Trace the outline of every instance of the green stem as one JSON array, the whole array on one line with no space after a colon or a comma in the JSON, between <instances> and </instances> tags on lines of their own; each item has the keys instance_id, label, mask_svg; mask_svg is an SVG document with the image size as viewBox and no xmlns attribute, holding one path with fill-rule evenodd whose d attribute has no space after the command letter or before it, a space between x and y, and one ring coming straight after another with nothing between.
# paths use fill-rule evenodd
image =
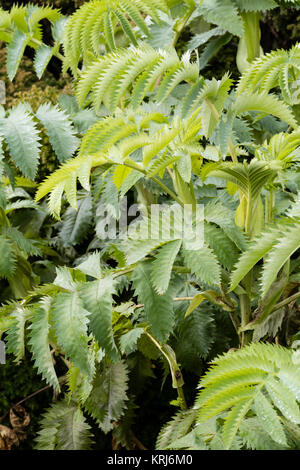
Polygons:
<instances>
[{"instance_id":1,"label":"green stem","mask_svg":"<svg viewBox=\"0 0 300 470\"><path fill-rule=\"evenodd\" d=\"M250 306L250 300L247 294L242 294L238 297L240 298L241 320L241 328L242 328L248 324L250 320L251 311ZM250 331L246 331L241 333L240 342L241 347L245 346L246 345L250 342L251 338L251 333Z\"/></svg>"},{"instance_id":2,"label":"green stem","mask_svg":"<svg viewBox=\"0 0 300 470\"><path fill-rule=\"evenodd\" d=\"M186 25L191 16L195 10L196 9L196 5L193 5L188 11L180 22L176 25L174 29L175 31L175 35L170 46L174 48L175 47L180 35L182 31Z\"/></svg>"},{"instance_id":3,"label":"green stem","mask_svg":"<svg viewBox=\"0 0 300 470\"><path fill-rule=\"evenodd\" d=\"M31 42L35 44L40 47L41 46L46 44L34 38L31 38L30 41ZM54 54L57 58L63 62L65 58L60 52L55 52ZM80 69L77 70L81 73Z\"/></svg>"},{"instance_id":4,"label":"green stem","mask_svg":"<svg viewBox=\"0 0 300 470\"><path fill-rule=\"evenodd\" d=\"M246 214L245 223L245 232L249 235L250 235L250 231L251 217L251 197L250 194L247 200ZM250 238L251 240L251 237Z\"/></svg>"},{"instance_id":5,"label":"green stem","mask_svg":"<svg viewBox=\"0 0 300 470\"><path fill-rule=\"evenodd\" d=\"M228 312L232 323L236 333L237 333L238 336L239 334L239 327L238 320L234 312Z\"/></svg>"},{"instance_id":6,"label":"green stem","mask_svg":"<svg viewBox=\"0 0 300 470\"><path fill-rule=\"evenodd\" d=\"M183 203L172 190L167 187L164 183L157 178L155 177L151 177L152 180L157 184L168 194L179 204L183 207L184 205ZM133 163L123 162L123 165L133 169L142 173L146 176L147 176L147 171L142 168L138 165Z\"/></svg>"},{"instance_id":7,"label":"green stem","mask_svg":"<svg viewBox=\"0 0 300 470\"><path fill-rule=\"evenodd\" d=\"M236 61L238 68L241 74L247 69L252 61L257 57L259 57L261 49L260 44L261 33L260 28L260 12L256 11L248 12L240 12L243 21L244 31L244 35L240 39L237 52Z\"/></svg>"},{"instance_id":8,"label":"green stem","mask_svg":"<svg viewBox=\"0 0 300 470\"><path fill-rule=\"evenodd\" d=\"M239 295L240 304L241 322L240 328L242 329L244 327L250 322L251 318L251 304L250 300L252 284L252 269L245 277L243 281L243 286L245 289L246 293ZM252 331L246 331L241 333L240 340L240 346L243 347L251 341L252 337Z\"/></svg>"},{"instance_id":9,"label":"green stem","mask_svg":"<svg viewBox=\"0 0 300 470\"><path fill-rule=\"evenodd\" d=\"M137 265L138 264L135 264L128 267L118 269L113 272L113 277L115 278L122 275L129 273L130 273L134 270ZM190 269L184 266L175 266L175 264L172 268L173 271L180 273L190 273L191 271ZM186 298L186 300L192 300L192 298Z\"/></svg>"},{"instance_id":10,"label":"green stem","mask_svg":"<svg viewBox=\"0 0 300 470\"><path fill-rule=\"evenodd\" d=\"M150 178L157 184L166 192L180 205L183 207L184 207L184 203L177 197L175 193L171 190L161 181L157 178L155 177Z\"/></svg>"},{"instance_id":11,"label":"green stem","mask_svg":"<svg viewBox=\"0 0 300 470\"><path fill-rule=\"evenodd\" d=\"M0 226L6 228L10 227L10 222L5 212L1 207L0 210Z\"/></svg>"},{"instance_id":12,"label":"green stem","mask_svg":"<svg viewBox=\"0 0 300 470\"><path fill-rule=\"evenodd\" d=\"M260 12L256 11L257 12L242 12L241 14L244 25L244 38L247 50L247 58L248 62L251 62L260 55L260 41L261 37L260 22Z\"/></svg>"},{"instance_id":13,"label":"green stem","mask_svg":"<svg viewBox=\"0 0 300 470\"><path fill-rule=\"evenodd\" d=\"M273 217L274 199L274 190L271 189L269 192L268 203L268 218L267 222L270 223L274 222L273 221Z\"/></svg>"},{"instance_id":14,"label":"green stem","mask_svg":"<svg viewBox=\"0 0 300 470\"><path fill-rule=\"evenodd\" d=\"M250 270L248 274L245 276L244 281L247 293L239 296L240 301L241 321L241 329L249 323L251 319L251 304L250 300L252 285L252 270ZM249 194L248 198L246 210L245 228L245 232L251 240L251 235L250 231L252 218L252 200ZM251 341L252 337L252 331L246 331L241 333L240 342L241 348L247 344Z\"/></svg>"},{"instance_id":15,"label":"green stem","mask_svg":"<svg viewBox=\"0 0 300 470\"><path fill-rule=\"evenodd\" d=\"M173 265L172 271L173 270L179 273L190 273L191 271L190 269L184 266L179 266Z\"/></svg>"},{"instance_id":16,"label":"green stem","mask_svg":"<svg viewBox=\"0 0 300 470\"><path fill-rule=\"evenodd\" d=\"M174 303L175 302L187 301L191 301L195 298L193 297L177 297L173 298ZM143 308L145 304L138 304L134 306L135 311L137 309Z\"/></svg>"},{"instance_id":17,"label":"green stem","mask_svg":"<svg viewBox=\"0 0 300 470\"><path fill-rule=\"evenodd\" d=\"M31 42L39 47L43 45L45 46L47 45L43 42L35 38L31 37L30 39L30 43ZM63 55L58 51L56 52L54 52L53 55L63 62L65 59L64 55ZM9 33L9 34L14 32L14 31L7 29L5 29L4 32ZM80 75L82 72L78 67L77 69L77 73Z\"/></svg>"},{"instance_id":18,"label":"green stem","mask_svg":"<svg viewBox=\"0 0 300 470\"><path fill-rule=\"evenodd\" d=\"M131 266L126 268L122 268L119 270L114 271L113 276L113 278L116 278L125 274L131 273L135 268L136 267L136 263L135 265L131 265Z\"/></svg>"},{"instance_id":19,"label":"green stem","mask_svg":"<svg viewBox=\"0 0 300 470\"><path fill-rule=\"evenodd\" d=\"M174 357L170 357L172 356L165 350L171 348L167 345L161 345L151 334L144 330L145 333L149 338L156 346L164 356L169 364L170 370L172 377L173 387L177 389L177 392L181 409L183 410L187 410L187 406L182 386L183 384L183 380L181 372L179 367Z\"/></svg>"},{"instance_id":20,"label":"green stem","mask_svg":"<svg viewBox=\"0 0 300 470\"><path fill-rule=\"evenodd\" d=\"M274 306L271 312L272 313L289 304L300 297L300 292L298 292L280 302Z\"/></svg>"}]
</instances>

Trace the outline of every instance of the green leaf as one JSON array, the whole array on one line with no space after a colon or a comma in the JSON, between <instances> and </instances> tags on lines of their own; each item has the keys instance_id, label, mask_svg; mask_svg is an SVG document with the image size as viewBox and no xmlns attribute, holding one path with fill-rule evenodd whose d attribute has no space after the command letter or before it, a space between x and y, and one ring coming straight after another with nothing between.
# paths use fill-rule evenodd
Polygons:
<instances>
[{"instance_id":1,"label":"green leaf","mask_svg":"<svg viewBox=\"0 0 300 470\"><path fill-rule=\"evenodd\" d=\"M287 445L287 442L283 427L281 423L278 415L273 407L263 394L262 392L258 391L255 397L254 402L254 408L257 416L262 425L266 431L272 438L276 442L282 445Z\"/></svg>"},{"instance_id":2,"label":"green leaf","mask_svg":"<svg viewBox=\"0 0 300 470\"><path fill-rule=\"evenodd\" d=\"M144 258L150 252L175 238L179 238L181 234L177 237L177 233L173 235L172 230L174 231L173 226L173 219L178 215L177 213L173 214L173 211L167 211L163 212L154 212L150 215L145 217L139 222L130 226L128 232L128 238L123 241L124 252L126 253L126 260L128 264L132 264ZM164 217L164 214L170 218L170 227L169 232L163 232L162 229L160 219Z\"/></svg>"},{"instance_id":3,"label":"green leaf","mask_svg":"<svg viewBox=\"0 0 300 470\"><path fill-rule=\"evenodd\" d=\"M36 113L37 118L41 121L49 136L50 142L60 162L62 163L68 159L73 155L79 144L79 141L75 135L75 132L72 124L65 112L59 109L57 106L53 106L48 103L41 105Z\"/></svg>"},{"instance_id":4,"label":"green leaf","mask_svg":"<svg viewBox=\"0 0 300 470\"><path fill-rule=\"evenodd\" d=\"M39 141L39 133L33 120L27 110L22 104L11 110L8 117L0 120L0 134L2 134L8 146L12 159L25 176L32 179L35 177L38 165L40 144Z\"/></svg>"},{"instance_id":5,"label":"green leaf","mask_svg":"<svg viewBox=\"0 0 300 470\"><path fill-rule=\"evenodd\" d=\"M299 407L291 391L280 382L274 379L275 378L270 378L266 384L266 388L270 397L274 404L287 419L293 423L300 424L300 412Z\"/></svg>"},{"instance_id":6,"label":"green leaf","mask_svg":"<svg viewBox=\"0 0 300 470\"><path fill-rule=\"evenodd\" d=\"M128 38L131 43L137 45L137 38L140 38L141 33L149 37L148 18L153 23L160 23L160 11L167 13L169 10L165 0L155 0L154 4L151 0L144 0L142 3L138 0L123 0L115 2L104 2L97 0L90 4L83 4L69 19L64 31L64 47L66 59L64 66L64 72L69 66L76 77L77 75L77 66L82 58L84 63L89 62L90 54L99 55L99 50L105 44L106 49L114 49L115 42L120 39L126 43ZM127 37L123 37L121 28Z\"/></svg>"},{"instance_id":7,"label":"green leaf","mask_svg":"<svg viewBox=\"0 0 300 470\"><path fill-rule=\"evenodd\" d=\"M132 449L132 435L135 422L137 405L135 405L134 401L130 400L127 405L127 409L126 409L124 414L118 422L118 425L113 429L112 434L113 438L116 443L120 444L122 448L128 450Z\"/></svg>"},{"instance_id":8,"label":"green leaf","mask_svg":"<svg viewBox=\"0 0 300 470\"><path fill-rule=\"evenodd\" d=\"M88 412L97 422L102 431L106 433L113 429L113 423L119 420L124 413L127 397L127 391L128 373L126 364L122 361L120 361L114 364L101 364L98 369L93 384L93 389L84 406Z\"/></svg>"},{"instance_id":9,"label":"green leaf","mask_svg":"<svg viewBox=\"0 0 300 470\"><path fill-rule=\"evenodd\" d=\"M209 285L219 285L221 277L221 269L216 257L212 250L208 246L204 246L203 248L196 250L188 250L184 249L183 252L184 259L187 267L190 268L192 273L196 275L199 280Z\"/></svg>"},{"instance_id":10,"label":"green leaf","mask_svg":"<svg viewBox=\"0 0 300 470\"><path fill-rule=\"evenodd\" d=\"M234 407L231 410L227 416L223 428L223 440L225 449L230 449L231 446L245 416L248 411L250 406L252 402L252 399L245 399L247 400L242 400Z\"/></svg>"},{"instance_id":11,"label":"green leaf","mask_svg":"<svg viewBox=\"0 0 300 470\"><path fill-rule=\"evenodd\" d=\"M104 33L105 39L110 49L110 50L114 50L116 47L114 35L113 25L111 15L111 11L108 7L107 13L104 19Z\"/></svg>"},{"instance_id":12,"label":"green leaf","mask_svg":"<svg viewBox=\"0 0 300 470\"><path fill-rule=\"evenodd\" d=\"M223 266L229 270L231 270L238 257L239 253L235 245L221 228L211 224L205 224L204 231L205 229L205 237L206 241L212 249L216 255L219 261Z\"/></svg>"},{"instance_id":13,"label":"green leaf","mask_svg":"<svg viewBox=\"0 0 300 470\"><path fill-rule=\"evenodd\" d=\"M228 237L234 242L238 249L244 251L246 248L246 239L244 234L240 228L235 225L235 212L224 205L216 201L214 201L206 205L205 210L205 217L206 221L213 223L221 227Z\"/></svg>"},{"instance_id":14,"label":"green leaf","mask_svg":"<svg viewBox=\"0 0 300 470\"><path fill-rule=\"evenodd\" d=\"M216 27L209 30L199 34L197 34L190 39L187 45L187 49L195 49L204 44L211 38L215 36L223 35L224 34L224 30L220 27Z\"/></svg>"},{"instance_id":15,"label":"green leaf","mask_svg":"<svg viewBox=\"0 0 300 470\"><path fill-rule=\"evenodd\" d=\"M64 415L64 418L60 420L60 425L58 429L57 437L58 441L57 450L90 450L92 442L91 438L92 434L90 425L86 421L81 409L74 406L74 408Z\"/></svg>"},{"instance_id":16,"label":"green leaf","mask_svg":"<svg viewBox=\"0 0 300 470\"><path fill-rule=\"evenodd\" d=\"M26 47L29 41L29 36L18 29L13 35L12 39L9 43L7 47L7 60L6 65L7 69L7 73L11 82L15 76Z\"/></svg>"},{"instance_id":17,"label":"green leaf","mask_svg":"<svg viewBox=\"0 0 300 470\"><path fill-rule=\"evenodd\" d=\"M188 317L206 298L205 296L200 293L199 293L195 295L191 301L187 310L185 314L185 317Z\"/></svg>"},{"instance_id":18,"label":"green leaf","mask_svg":"<svg viewBox=\"0 0 300 470\"><path fill-rule=\"evenodd\" d=\"M261 424L257 417L247 419L242 422L239 431L239 435L242 439L244 444L248 449L253 450L281 450L284 448L276 443L269 435Z\"/></svg>"},{"instance_id":19,"label":"green leaf","mask_svg":"<svg viewBox=\"0 0 300 470\"><path fill-rule=\"evenodd\" d=\"M122 28L124 32L131 42L136 46L138 45L137 41L133 32L130 24L125 15L124 15L120 12L117 10L113 10L113 12L116 16L119 21Z\"/></svg>"},{"instance_id":20,"label":"green leaf","mask_svg":"<svg viewBox=\"0 0 300 470\"><path fill-rule=\"evenodd\" d=\"M6 231L6 233L7 237L17 245L19 249L25 253L27 255L34 256L41 255L41 250L36 246L37 242L36 240L32 240L28 239L17 229L13 227L9 227Z\"/></svg>"},{"instance_id":21,"label":"green leaf","mask_svg":"<svg viewBox=\"0 0 300 470\"><path fill-rule=\"evenodd\" d=\"M259 236L249 245L247 250L241 256L232 274L230 290L233 290L238 284L260 259L265 257L265 261L263 269L261 283L264 296L275 280L278 273L285 263L299 247L299 224L293 224L282 221L275 226L271 227ZM283 234L285 238L283 243Z\"/></svg>"},{"instance_id":22,"label":"green leaf","mask_svg":"<svg viewBox=\"0 0 300 470\"><path fill-rule=\"evenodd\" d=\"M274 245L267 256L264 266L261 282L262 290L262 295L265 295L268 290L271 286L275 279L279 271L283 266L288 259L292 256L294 252L299 249L300 245L300 223L298 223L293 226L289 227L287 226L283 228L284 232L284 238L279 238Z\"/></svg>"},{"instance_id":23,"label":"green leaf","mask_svg":"<svg viewBox=\"0 0 300 470\"><path fill-rule=\"evenodd\" d=\"M64 29L66 25L68 18L64 17L62 17L55 21L54 21L51 27L52 34L54 39L57 43L61 43L62 42Z\"/></svg>"},{"instance_id":24,"label":"green leaf","mask_svg":"<svg viewBox=\"0 0 300 470\"><path fill-rule=\"evenodd\" d=\"M82 412L76 404L65 401L60 401L51 405L44 415L40 423L41 428L36 439L36 444L35 448L38 450L89 450L92 444L91 435L91 428L86 422Z\"/></svg>"},{"instance_id":25,"label":"green leaf","mask_svg":"<svg viewBox=\"0 0 300 470\"><path fill-rule=\"evenodd\" d=\"M124 334L120 337L120 347L122 354L126 354L127 355L133 352L137 349L137 342L140 337L143 333L143 328L141 328L137 327Z\"/></svg>"},{"instance_id":26,"label":"green leaf","mask_svg":"<svg viewBox=\"0 0 300 470\"><path fill-rule=\"evenodd\" d=\"M254 111L264 113L268 115L270 114L279 118L286 122L293 128L297 128L297 123L293 114L289 107L281 100L279 100L276 96L272 94L260 93L255 93L248 91L242 94L237 97L232 108L233 112L237 115L241 114L245 112Z\"/></svg>"},{"instance_id":27,"label":"green leaf","mask_svg":"<svg viewBox=\"0 0 300 470\"><path fill-rule=\"evenodd\" d=\"M189 432L191 428L194 423L195 417L195 411L191 409L186 411L179 411L168 423L164 425L159 434L157 439L156 446L156 450L163 450L169 448L173 441L179 439Z\"/></svg>"},{"instance_id":28,"label":"green leaf","mask_svg":"<svg viewBox=\"0 0 300 470\"><path fill-rule=\"evenodd\" d=\"M147 43L148 43L154 48L158 49L162 48L167 48L167 46L171 45L174 35L173 25L173 21L166 22L162 21L158 24L154 23L150 25L149 31L151 36L147 39Z\"/></svg>"},{"instance_id":29,"label":"green leaf","mask_svg":"<svg viewBox=\"0 0 300 470\"><path fill-rule=\"evenodd\" d=\"M51 387L58 391L60 390L58 379L56 374L50 349L49 338L50 322L51 298L47 297L42 300L39 309L35 311L30 328L31 331L29 344L31 345L31 349L36 367L37 367L38 371Z\"/></svg>"},{"instance_id":30,"label":"green leaf","mask_svg":"<svg viewBox=\"0 0 300 470\"><path fill-rule=\"evenodd\" d=\"M89 233L92 223L92 201L90 196L88 196L83 198L78 201L78 209L76 210L71 207L67 208L62 218L62 223L59 229L59 238L63 246L64 247L75 246L81 243L85 240ZM55 204L54 197L56 194L52 192L53 196L51 206ZM61 197L61 189L62 188L58 187L58 197Z\"/></svg>"},{"instance_id":31,"label":"green leaf","mask_svg":"<svg viewBox=\"0 0 300 470\"><path fill-rule=\"evenodd\" d=\"M174 86L182 80L192 82L197 80L199 74L197 64L189 62L185 56L180 61L175 50L166 51L162 50L157 51L145 44L138 48L118 50L94 61L83 73L78 84L76 92L79 104L82 105L89 93L92 92L92 103L97 111L103 102L108 109L113 112L116 108L128 88L133 86L131 102L133 107L136 109L148 92L152 91L159 77L163 77L159 85L156 90L161 99L165 99L172 90Z\"/></svg>"},{"instance_id":32,"label":"green leaf","mask_svg":"<svg viewBox=\"0 0 300 470\"><path fill-rule=\"evenodd\" d=\"M106 278L86 283L80 287L80 295L83 300L85 308L90 312L89 323L89 327L100 347L104 349L107 354L115 361L120 357L114 341L112 327L112 296L114 289L113 280L109 277Z\"/></svg>"},{"instance_id":33,"label":"green leaf","mask_svg":"<svg viewBox=\"0 0 300 470\"><path fill-rule=\"evenodd\" d=\"M206 358L215 340L215 325L214 318L210 311L204 307L195 310L187 317L183 320L178 329L178 339L176 347L176 354L180 363L181 363L190 370L189 363L192 358L198 362L202 358Z\"/></svg>"},{"instance_id":34,"label":"green leaf","mask_svg":"<svg viewBox=\"0 0 300 470\"><path fill-rule=\"evenodd\" d=\"M53 49L50 47L44 44L42 44L37 50L35 54L34 61L34 68L39 79L41 79L41 78L47 67L52 57L53 53Z\"/></svg>"},{"instance_id":35,"label":"green leaf","mask_svg":"<svg viewBox=\"0 0 300 470\"><path fill-rule=\"evenodd\" d=\"M208 64L211 59L218 54L218 53L222 48L224 46L228 43L229 43L232 38L231 34L227 32L223 35L217 38L211 39L207 44L201 53L199 59L200 66L200 70L203 70Z\"/></svg>"},{"instance_id":36,"label":"green leaf","mask_svg":"<svg viewBox=\"0 0 300 470\"><path fill-rule=\"evenodd\" d=\"M25 324L27 315L27 311L23 308L17 305L12 312L10 317L13 321L8 331L6 339L7 343L7 353L13 353L15 357L15 362L19 362L23 358L25 354Z\"/></svg>"},{"instance_id":37,"label":"green leaf","mask_svg":"<svg viewBox=\"0 0 300 470\"><path fill-rule=\"evenodd\" d=\"M131 276L136 295L138 296L139 302L144 304L144 309L146 317L156 338L160 341L166 341L173 328L174 321L173 304L173 300L170 291L166 291L163 295L158 295L155 291L150 282L150 277L151 263L143 262L138 265L134 270Z\"/></svg>"},{"instance_id":38,"label":"green leaf","mask_svg":"<svg viewBox=\"0 0 300 470\"><path fill-rule=\"evenodd\" d=\"M83 302L76 291L69 293L59 293L54 300L53 305L53 322L58 342L68 358L81 370L89 376L91 373L90 364L88 360L88 342L87 329L89 312L84 307Z\"/></svg>"},{"instance_id":39,"label":"green leaf","mask_svg":"<svg viewBox=\"0 0 300 470\"><path fill-rule=\"evenodd\" d=\"M5 238L1 235L0 236L0 257L1 261L0 268L0 278L8 278L12 276L15 271L16 267L16 259L14 253L13 254L11 243Z\"/></svg>"},{"instance_id":40,"label":"green leaf","mask_svg":"<svg viewBox=\"0 0 300 470\"><path fill-rule=\"evenodd\" d=\"M236 435L243 426L243 422L249 410L256 415L262 428L274 441L283 446L287 446L287 441L281 419L274 408L271 402L286 415L292 413L294 423L299 420L299 409L294 402L300 400L299 387L300 376L297 365L292 363L292 350L274 345L259 343L253 343L237 351L227 353L214 359L212 366L201 379L199 384L200 392L196 400L195 406L198 410L197 423L204 423L210 418L218 415L223 412L229 412L222 430L226 447L230 448ZM287 408L286 403L292 396L291 407ZM272 388L271 395L265 392Z\"/></svg>"},{"instance_id":41,"label":"green leaf","mask_svg":"<svg viewBox=\"0 0 300 470\"><path fill-rule=\"evenodd\" d=\"M174 449L195 450L209 450L209 449L205 443L203 436L199 435L199 428L197 427L190 432L186 435L170 443L169 448L170 449Z\"/></svg>"},{"instance_id":42,"label":"green leaf","mask_svg":"<svg viewBox=\"0 0 300 470\"><path fill-rule=\"evenodd\" d=\"M75 267L78 269L82 272L88 275L97 279L101 279L100 253L98 251L97 251L87 257L86 261L85 261Z\"/></svg>"},{"instance_id":43,"label":"green leaf","mask_svg":"<svg viewBox=\"0 0 300 470\"><path fill-rule=\"evenodd\" d=\"M263 11L272 9L277 7L277 3L273 0L235 0L235 2L238 8L242 11Z\"/></svg>"},{"instance_id":44,"label":"green leaf","mask_svg":"<svg viewBox=\"0 0 300 470\"><path fill-rule=\"evenodd\" d=\"M163 245L159 248L158 252L155 256L155 260L151 263L151 272L150 276L152 285L158 294L162 295L167 291L170 281L173 264L181 246L181 240L174 240Z\"/></svg>"},{"instance_id":45,"label":"green leaf","mask_svg":"<svg viewBox=\"0 0 300 470\"><path fill-rule=\"evenodd\" d=\"M199 13L203 15L205 19L208 23L212 23L217 25L221 28L226 30L235 35L242 36L243 34L243 24L242 20L234 3L229 0L204 0L201 5L198 9Z\"/></svg>"}]
</instances>

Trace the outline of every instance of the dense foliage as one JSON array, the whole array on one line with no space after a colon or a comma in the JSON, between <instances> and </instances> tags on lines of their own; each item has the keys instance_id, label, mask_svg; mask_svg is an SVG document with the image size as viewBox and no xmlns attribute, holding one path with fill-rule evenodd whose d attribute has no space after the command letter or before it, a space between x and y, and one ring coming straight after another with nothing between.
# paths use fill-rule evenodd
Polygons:
<instances>
[{"instance_id":1,"label":"dense foliage","mask_svg":"<svg viewBox=\"0 0 300 470\"><path fill-rule=\"evenodd\" d=\"M23 359L30 356L38 375L53 392L34 439L36 449L144 448L144 444L159 449L300 449L299 295L300 201L300 47L294 40L285 48L264 52L262 31L273 13L300 9L300 1L259 0L94 0L75 4L75 13L66 16L54 6L28 4L0 9L0 40L5 44L7 77L13 84L24 67L24 55L30 56L37 79L44 83L51 67L66 89L59 95L55 85L44 88L46 99L18 96L0 108L0 282L1 288L0 335L21 369ZM25 438L11 420L13 429L0 425L0 447L9 448ZM124 204L138 204L140 217L124 237ZM201 227L202 238L191 241L181 229L182 209L189 210L189 235ZM221 58L226 50L235 56L232 75ZM161 203L161 219L152 210ZM165 230L168 217L172 230ZM215 76L212 64L219 63Z\"/></svg>"}]
</instances>

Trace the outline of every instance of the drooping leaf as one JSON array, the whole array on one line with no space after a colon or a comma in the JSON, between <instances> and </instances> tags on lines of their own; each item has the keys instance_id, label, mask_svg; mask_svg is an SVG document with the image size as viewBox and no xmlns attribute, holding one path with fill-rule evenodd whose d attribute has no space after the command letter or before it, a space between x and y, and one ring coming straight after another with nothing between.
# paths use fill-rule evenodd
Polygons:
<instances>
[{"instance_id":1,"label":"drooping leaf","mask_svg":"<svg viewBox=\"0 0 300 470\"><path fill-rule=\"evenodd\" d=\"M85 308L90 312L89 323L89 327L100 347L104 349L107 354L115 361L120 357L114 341L112 327L112 295L114 291L114 287L113 280L109 277L104 278L96 281L89 282L81 286L80 291L80 295L83 300Z\"/></svg>"},{"instance_id":2,"label":"drooping leaf","mask_svg":"<svg viewBox=\"0 0 300 470\"><path fill-rule=\"evenodd\" d=\"M77 291L70 293L59 293L56 297L53 304L53 322L59 345L62 347L66 355L77 367L88 375L91 373L90 366L88 359L88 343L87 328L89 312L84 307L84 305Z\"/></svg>"},{"instance_id":3,"label":"drooping leaf","mask_svg":"<svg viewBox=\"0 0 300 470\"><path fill-rule=\"evenodd\" d=\"M51 298L44 298L38 310L34 314L30 328L31 331L29 345L30 343L35 365L39 372L49 385L53 386L55 390L60 390L58 379L56 374L50 349L49 338L50 322Z\"/></svg>"},{"instance_id":4,"label":"drooping leaf","mask_svg":"<svg viewBox=\"0 0 300 470\"><path fill-rule=\"evenodd\" d=\"M33 120L26 108L22 105L19 105L11 110L8 117L0 120L0 133L4 138L8 146L8 148L14 162L26 177L33 179L35 177L38 165L40 144L39 141L39 133Z\"/></svg>"},{"instance_id":5,"label":"drooping leaf","mask_svg":"<svg viewBox=\"0 0 300 470\"><path fill-rule=\"evenodd\" d=\"M158 295L155 291L150 281L150 271L151 267L149 262L142 262L134 270L131 277L135 291L138 297L140 303L144 303L144 310L148 321L155 336L161 341L166 341L168 334L170 334L172 330L174 322L173 301L170 291L170 289L162 295Z\"/></svg>"},{"instance_id":6,"label":"drooping leaf","mask_svg":"<svg viewBox=\"0 0 300 470\"><path fill-rule=\"evenodd\" d=\"M48 103L40 106L36 114L37 118L41 121L46 130L53 148L60 162L62 163L68 159L73 155L79 144L79 139L75 136L75 132L72 124L65 112L56 107L52 106Z\"/></svg>"},{"instance_id":7,"label":"drooping leaf","mask_svg":"<svg viewBox=\"0 0 300 470\"><path fill-rule=\"evenodd\" d=\"M86 420L80 408L74 403L69 403L66 401L60 401L51 405L44 415L41 421L41 429L36 440L36 450L89 450L92 444L91 433L91 429Z\"/></svg>"},{"instance_id":8,"label":"drooping leaf","mask_svg":"<svg viewBox=\"0 0 300 470\"><path fill-rule=\"evenodd\" d=\"M107 364L101 365L97 371L93 384L93 389L85 404L85 408L97 422L100 428L106 433L110 431L113 427L113 423L119 419L123 414L126 406L127 394L128 371L126 365L122 360L113 364Z\"/></svg>"}]
</instances>

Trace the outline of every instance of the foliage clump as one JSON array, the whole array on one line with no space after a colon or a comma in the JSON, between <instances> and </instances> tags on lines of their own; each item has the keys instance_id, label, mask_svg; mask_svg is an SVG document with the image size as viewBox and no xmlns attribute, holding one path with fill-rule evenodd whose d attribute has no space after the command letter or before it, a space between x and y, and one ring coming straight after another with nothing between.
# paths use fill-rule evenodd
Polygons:
<instances>
[{"instance_id":1,"label":"foliage clump","mask_svg":"<svg viewBox=\"0 0 300 470\"><path fill-rule=\"evenodd\" d=\"M30 355L36 371L47 389L53 389L53 401L44 412L35 441L36 449L84 450L108 445L108 435L114 449L155 447L159 449L300 449L299 372L299 269L300 227L299 184L300 138L299 43L278 50L262 50L265 24L282 8L299 8L299 1L247 0L204 1L159 0L151 1L97 0L75 3L76 10L66 17L66 2L56 2L50 7L39 1L0 9L1 58L5 52L6 69L0 72L7 85L8 101L0 109L0 279L1 289L0 332L17 364ZM151 408L158 399L156 422L150 425L151 443L133 430L145 401ZM121 232L124 199L138 205L142 216L124 239ZM201 226L203 239L191 241L180 228L182 208L188 208L191 232ZM170 217L172 229L167 233L151 209L162 203L162 221ZM117 231L109 238L103 236L108 221ZM221 60L223 50L231 51L231 62ZM216 59L222 64L222 71L213 71ZM164 400L159 389L161 380L166 390ZM26 84L27 91L17 89L20 83ZM150 225L156 237L148 235ZM103 219L103 206L109 217Z\"/></svg>"}]
</instances>

